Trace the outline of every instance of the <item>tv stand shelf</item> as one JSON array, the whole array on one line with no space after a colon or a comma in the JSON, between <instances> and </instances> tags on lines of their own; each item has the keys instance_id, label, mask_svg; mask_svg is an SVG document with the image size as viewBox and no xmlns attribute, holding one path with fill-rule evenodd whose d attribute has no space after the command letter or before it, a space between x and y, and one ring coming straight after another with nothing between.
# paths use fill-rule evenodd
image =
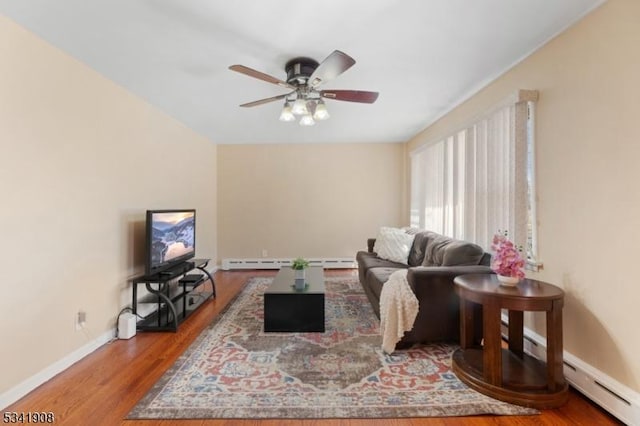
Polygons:
<instances>
[{"instance_id":1,"label":"tv stand shelf","mask_svg":"<svg viewBox=\"0 0 640 426\"><path fill-rule=\"evenodd\" d=\"M132 280L132 310L134 315L138 315L138 304L155 304L155 311L145 317L137 323L137 330L160 331L177 331L179 324L183 321L207 300L212 297L216 297L215 281L206 268L210 259L193 259L176 266L167 271L147 276L143 275L136 277ZM138 288L139 284L144 284L148 293L138 299ZM211 290L205 289L203 284L211 282ZM189 273L195 270L201 271L203 273Z\"/></svg>"}]
</instances>

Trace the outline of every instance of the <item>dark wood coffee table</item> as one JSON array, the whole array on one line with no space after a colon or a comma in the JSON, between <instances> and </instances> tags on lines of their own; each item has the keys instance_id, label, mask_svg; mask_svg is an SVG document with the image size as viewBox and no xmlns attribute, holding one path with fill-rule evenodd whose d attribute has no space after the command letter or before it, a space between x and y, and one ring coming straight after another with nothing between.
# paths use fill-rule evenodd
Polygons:
<instances>
[{"instance_id":1,"label":"dark wood coffee table","mask_svg":"<svg viewBox=\"0 0 640 426\"><path fill-rule=\"evenodd\" d=\"M568 385L563 374L563 354L562 311L564 300L564 290L545 282L525 278L515 287L502 287L494 274L461 275L454 279L456 293L460 296L461 336L460 349L455 352L452 359L453 370L460 379L475 390L500 400L539 409L558 407L566 402L568 395ZM546 311L546 324L547 342L546 363L524 353L523 336L523 311ZM474 341L474 310L482 305L483 331L484 346ZM508 349L502 347L501 309L508 310L509 321L508 330Z\"/></svg>"},{"instance_id":2,"label":"dark wood coffee table","mask_svg":"<svg viewBox=\"0 0 640 426\"><path fill-rule=\"evenodd\" d=\"M304 290L298 291L294 289L294 271L289 267L283 267L277 274L273 282L265 292L264 297L264 332L325 332L325 281L322 267L307 267L305 281L307 285Z\"/></svg>"}]
</instances>

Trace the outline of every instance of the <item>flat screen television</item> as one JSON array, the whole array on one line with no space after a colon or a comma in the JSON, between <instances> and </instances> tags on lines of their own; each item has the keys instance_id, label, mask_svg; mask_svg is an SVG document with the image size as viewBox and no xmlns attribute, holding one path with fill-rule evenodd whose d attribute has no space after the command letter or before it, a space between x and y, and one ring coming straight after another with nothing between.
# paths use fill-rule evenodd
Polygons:
<instances>
[{"instance_id":1,"label":"flat screen television","mask_svg":"<svg viewBox=\"0 0 640 426\"><path fill-rule=\"evenodd\" d=\"M163 272L195 256L195 209L176 209L172 210L146 210L146 256L145 275L151 275Z\"/></svg>"}]
</instances>

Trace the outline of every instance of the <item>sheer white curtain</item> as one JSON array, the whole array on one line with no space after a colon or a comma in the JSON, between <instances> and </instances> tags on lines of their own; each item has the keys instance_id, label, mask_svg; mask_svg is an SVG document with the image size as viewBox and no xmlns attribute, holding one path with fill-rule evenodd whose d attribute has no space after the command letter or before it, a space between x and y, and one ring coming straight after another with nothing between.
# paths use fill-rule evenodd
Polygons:
<instances>
[{"instance_id":1,"label":"sheer white curtain","mask_svg":"<svg viewBox=\"0 0 640 426\"><path fill-rule=\"evenodd\" d=\"M461 130L449 136L419 148L411 154L411 225L427 229L456 238L476 242L488 250L493 236L499 230L508 231L510 237L518 246L527 247L527 222L528 218L527 191L527 103L537 99L537 92L519 91L516 95Z\"/></svg>"}]
</instances>

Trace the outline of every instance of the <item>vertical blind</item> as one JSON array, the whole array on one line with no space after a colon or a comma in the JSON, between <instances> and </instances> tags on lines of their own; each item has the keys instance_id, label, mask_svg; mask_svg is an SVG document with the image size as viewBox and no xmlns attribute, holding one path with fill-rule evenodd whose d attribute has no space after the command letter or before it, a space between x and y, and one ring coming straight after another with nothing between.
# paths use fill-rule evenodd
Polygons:
<instances>
[{"instance_id":1,"label":"vertical blind","mask_svg":"<svg viewBox=\"0 0 640 426\"><path fill-rule=\"evenodd\" d=\"M440 140L424 145L411 154L411 196L410 221L412 226L428 229L451 237L475 242L488 250L493 236L498 231L507 231L514 243L524 248L529 246L530 237L527 171L528 159L528 103L537 100L537 92L522 90L466 127Z\"/></svg>"}]
</instances>

